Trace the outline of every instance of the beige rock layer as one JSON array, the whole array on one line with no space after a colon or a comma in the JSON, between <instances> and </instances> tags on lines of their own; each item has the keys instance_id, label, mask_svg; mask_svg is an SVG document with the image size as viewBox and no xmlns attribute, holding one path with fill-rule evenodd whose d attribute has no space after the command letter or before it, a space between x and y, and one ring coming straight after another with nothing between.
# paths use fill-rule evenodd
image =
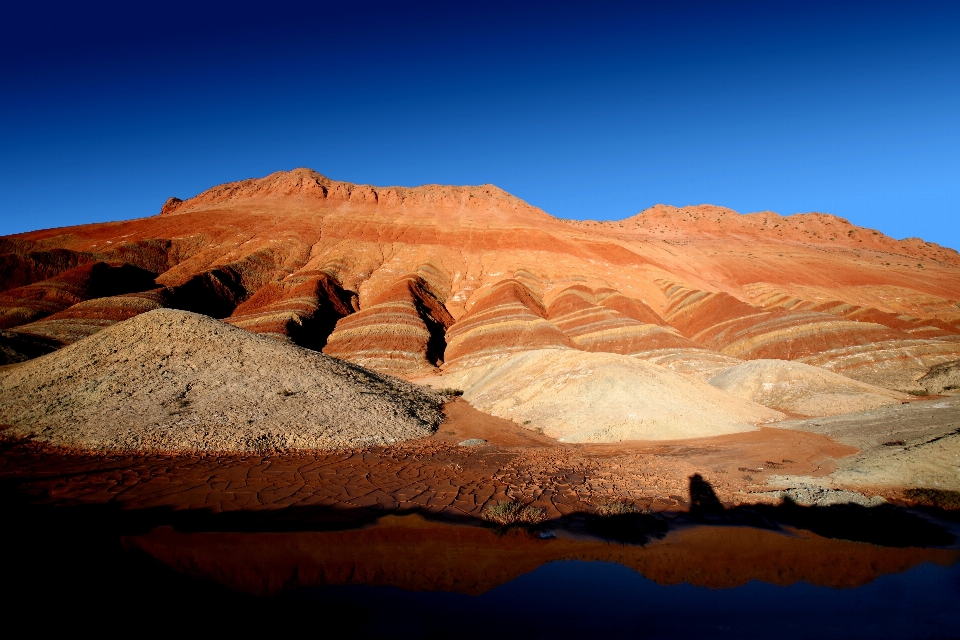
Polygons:
<instances>
[{"instance_id":1,"label":"beige rock layer","mask_svg":"<svg viewBox=\"0 0 960 640\"><path fill-rule=\"evenodd\" d=\"M771 359L744 362L723 371L708 380L709 384L733 395L779 410L810 417L837 415L868 410L883 406L900 404L910 399L909 395L860 382L820 368L796 362Z\"/></svg>"},{"instance_id":2,"label":"beige rock layer","mask_svg":"<svg viewBox=\"0 0 960 640\"><path fill-rule=\"evenodd\" d=\"M583 352L566 349L543 349L520 353L495 364L475 367L432 379L429 383L435 386L460 388L470 405L499 417L506 418L565 442L613 442L627 440L660 440L711 436L752 430L758 424L784 418L782 413L723 392L697 380L636 358L616 354Z\"/></svg>"}]
</instances>

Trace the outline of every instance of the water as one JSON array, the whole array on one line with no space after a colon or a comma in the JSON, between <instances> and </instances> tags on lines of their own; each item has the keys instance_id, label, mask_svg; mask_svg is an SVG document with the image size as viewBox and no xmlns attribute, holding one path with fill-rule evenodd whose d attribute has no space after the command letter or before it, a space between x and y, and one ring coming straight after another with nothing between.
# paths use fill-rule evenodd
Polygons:
<instances>
[{"instance_id":1,"label":"water","mask_svg":"<svg viewBox=\"0 0 960 640\"><path fill-rule=\"evenodd\" d=\"M356 622L355 634L368 637L440 637L459 627L458 637L501 637L556 638L560 637L707 638L936 638L960 636L960 566L941 567L926 563L901 574L887 575L858 588L836 589L801 583L785 587L754 581L736 588L712 589L686 584L663 586L617 563L565 561L550 563L479 596L439 592L414 592L388 587L347 586L304 590L290 598L326 610L348 611Z\"/></svg>"},{"instance_id":2,"label":"water","mask_svg":"<svg viewBox=\"0 0 960 640\"><path fill-rule=\"evenodd\" d=\"M283 631L305 631L310 637L429 638L848 638L960 638L960 549L886 546L832 537L796 527L762 528L716 524L674 524L662 539L653 538L645 546L612 542L571 530L557 530L558 538L545 540L524 530L502 530L432 521L416 515L388 516L355 528L301 531L289 525L271 529L268 521L186 520L176 512L133 513L105 508L25 508L9 512L2 528L4 595L0 603L7 620L25 620L47 631L61 627L65 632L144 631L269 637Z\"/></svg>"}]
</instances>

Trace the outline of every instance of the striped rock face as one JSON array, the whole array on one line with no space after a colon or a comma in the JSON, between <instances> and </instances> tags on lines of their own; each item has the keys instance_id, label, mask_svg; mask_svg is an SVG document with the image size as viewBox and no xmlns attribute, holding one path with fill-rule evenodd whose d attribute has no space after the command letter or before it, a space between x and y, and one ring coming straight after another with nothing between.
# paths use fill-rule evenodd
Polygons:
<instances>
[{"instance_id":1,"label":"striped rock face","mask_svg":"<svg viewBox=\"0 0 960 640\"><path fill-rule=\"evenodd\" d=\"M149 291L93 299L78 303L66 309L38 321L19 326L12 332L33 338L42 338L60 346L65 346L95 333L106 327L148 311L169 306L169 293L163 288Z\"/></svg>"},{"instance_id":2,"label":"striped rock face","mask_svg":"<svg viewBox=\"0 0 960 640\"><path fill-rule=\"evenodd\" d=\"M629 355L702 380L745 360L772 358L800 361L886 387L913 389L931 366L960 359L960 253L917 239L899 241L828 214L743 214L711 205L678 208L658 205L629 218L611 222L560 220L492 185L468 186L377 187L334 181L306 168L218 186L189 199L169 199L159 215L135 220L38 231L0 239L0 363L21 361L82 338L112 323L161 306L200 313L252 331L401 376L418 377L502 360L519 352L544 349Z\"/></svg>"},{"instance_id":3,"label":"striped rock face","mask_svg":"<svg viewBox=\"0 0 960 640\"><path fill-rule=\"evenodd\" d=\"M904 332L918 338L936 338L960 335L960 320L953 323L937 318L919 318L903 313L894 313L867 306L834 300L821 301L804 299L774 286L763 283L757 283L744 287L744 292L754 303L767 309L781 308L793 311L809 311L829 314L859 322L871 322Z\"/></svg>"},{"instance_id":4,"label":"striped rock face","mask_svg":"<svg viewBox=\"0 0 960 640\"><path fill-rule=\"evenodd\" d=\"M155 287L154 274L129 264L110 265L100 261L78 266L47 280L3 292L0 296L0 329L6 329L29 323L90 299L146 290Z\"/></svg>"},{"instance_id":5,"label":"striped rock face","mask_svg":"<svg viewBox=\"0 0 960 640\"><path fill-rule=\"evenodd\" d=\"M938 365L957 360L960 349L960 339L955 336L951 338L928 340L892 340L835 349L802 358L799 361L835 372L851 378L886 388L912 392L925 392L925 386L918 381Z\"/></svg>"},{"instance_id":6,"label":"striped rock face","mask_svg":"<svg viewBox=\"0 0 960 640\"><path fill-rule=\"evenodd\" d=\"M349 360L370 368L398 375L416 376L433 372L443 361L446 348L445 336L447 328L453 324L453 319L431 290L430 285L420 275L409 275L400 279L382 293L366 308L339 321L323 350L325 354Z\"/></svg>"},{"instance_id":7,"label":"striped rock face","mask_svg":"<svg viewBox=\"0 0 960 640\"><path fill-rule=\"evenodd\" d=\"M664 281L664 290L672 302L664 317L686 336L702 345L728 355L744 359L797 359L835 349L868 344L887 340L908 339L908 335L878 324L838 318L829 314L810 312L788 312L782 309L766 310L745 303L724 292L711 292L692 289Z\"/></svg>"},{"instance_id":8,"label":"striped rock face","mask_svg":"<svg viewBox=\"0 0 960 640\"><path fill-rule=\"evenodd\" d=\"M460 367L475 364L487 359L503 357L516 352L548 347L579 348L557 325L547 320L543 303L525 286L513 278L499 283L473 306L469 313L458 321L448 333L447 357L449 363Z\"/></svg>"},{"instance_id":9,"label":"striped rock face","mask_svg":"<svg viewBox=\"0 0 960 640\"><path fill-rule=\"evenodd\" d=\"M239 305L226 322L241 328L317 350L323 349L338 321L356 311L356 295L344 290L334 276L326 272L308 272L295 275L278 282L269 283L261 288L247 301Z\"/></svg>"},{"instance_id":10,"label":"striped rock face","mask_svg":"<svg viewBox=\"0 0 960 640\"><path fill-rule=\"evenodd\" d=\"M651 309L640 301L630 299L615 291L603 290L596 292L581 286L574 286L561 292L550 305L546 317L575 343L577 347L585 351L617 353L627 355L640 355L665 349L698 348L697 344L679 334L677 330L664 324L663 320Z\"/></svg>"}]
</instances>

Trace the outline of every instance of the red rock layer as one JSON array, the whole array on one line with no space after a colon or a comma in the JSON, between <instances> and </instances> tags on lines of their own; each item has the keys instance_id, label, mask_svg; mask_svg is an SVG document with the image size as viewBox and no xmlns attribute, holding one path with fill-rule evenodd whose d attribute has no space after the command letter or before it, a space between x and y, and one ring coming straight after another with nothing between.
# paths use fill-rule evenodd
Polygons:
<instances>
[{"instance_id":1,"label":"red rock layer","mask_svg":"<svg viewBox=\"0 0 960 640\"><path fill-rule=\"evenodd\" d=\"M278 282L271 282L261 288L249 299L238 306L226 322L250 331L289 341L311 349L322 350L338 321L354 312L358 303L356 294L344 290L334 276L324 271L307 271L298 273Z\"/></svg>"},{"instance_id":2,"label":"red rock layer","mask_svg":"<svg viewBox=\"0 0 960 640\"><path fill-rule=\"evenodd\" d=\"M792 311L809 311L829 314L860 322L870 322L899 330L919 338L934 338L960 334L960 327L945 321L934 318L921 319L904 314L895 314L873 308L836 300L823 302L806 300L782 291L772 290L762 286L751 285L745 288L745 292L761 306L768 309L783 308Z\"/></svg>"},{"instance_id":3,"label":"red rock layer","mask_svg":"<svg viewBox=\"0 0 960 640\"><path fill-rule=\"evenodd\" d=\"M155 274L129 264L111 265L100 261L78 266L46 280L0 293L0 329L8 329L34 321L89 299L140 291L155 287Z\"/></svg>"},{"instance_id":4,"label":"red rock layer","mask_svg":"<svg viewBox=\"0 0 960 640\"><path fill-rule=\"evenodd\" d=\"M780 243L803 242L853 246L858 249L877 249L902 254L912 249L912 255L928 260L943 261L960 266L960 258L955 251L915 238L898 241L876 231L853 225L844 218L824 213L812 213L783 216L771 211L742 214L727 208L710 205L675 207L667 205L656 205L632 217L624 220L619 224L666 235L733 235L750 236Z\"/></svg>"},{"instance_id":5,"label":"red rock layer","mask_svg":"<svg viewBox=\"0 0 960 640\"><path fill-rule=\"evenodd\" d=\"M698 348L698 344L682 336L672 327L661 326L665 323L654 311L640 301L627 298L618 292L607 289L595 291L583 286L577 285L565 290L555 297L547 311L547 319L569 337L581 349L586 351L618 353L628 355L635 355L661 349Z\"/></svg>"},{"instance_id":6,"label":"red rock layer","mask_svg":"<svg viewBox=\"0 0 960 640\"><path fill-rule=\"evenodd\" d=\"M399 279L363 309L338 321L323 350L328 355L343 358L380 371L409 376L433 372L444 360L446 330L454 321L426 279L419 275L408 275Z\"/></svg>"},{"instance_id":7,"label":"red rock layer","mask_svg":"<svg viewBox=\"0 0 960 640\"><path fill-rule=\"evenodd\" d=\"M462 366L493 356L502 356L520 351L553 347L568 348L578 348L576 344L560 329L546 318L547 314L542 302L525 286L515 279L508 279L500 282L474 304L470 311L451 328L447 336L447 362L457 366Z\"/></svg>"},{"instance_id":8,"label":"red rock layer","mask_svg":"<svg viewBox=\"0 0 960 640\"><path fill-rule=\"evenodd\" d=\"M170 295L168 290L162 288L149 291L98 298L78 303L60 312L51 315L41 320L17 327L13 332L22 336L45 339L60 346L65 346L90 335L108 326L154 309L169 306Z\"/></svg>"},{"instance_id":9,"label":"red rock layer","mask_svg":"<svg viewBox=\"0 0 960 640\"><path fill-rule=\"evenodd\" d=\"M643 355L698 374L729 361L714 348L741 357L798 357L873 340L912 340L960 329L960 253L917 240L898 241L824 213L784 216L768 213L742 215L710 205L678 208L659 206L620 222L561 221L493 186L376 187L333 181L311 170L301 169L215 187L191 199L167 201L160 215L130 221L45 230L0 239L0 288L10 309L6 327L33 321L82 301L76 296L49 304L30 287L94 262L124 263L159 274L155 283L169 288L168 305L227 319L257 331L294 337L313 304L293 301L300 297L323 299L306 281L331 265L342 290L357 292L362 311L391 300L430 306L430 299L391 290L403 274L416 274L432 283L432 297L458 322L442 354L444 321L428 312L403 312L430 346L408 346L409 330L392 346L385 332L338 351L344 356L390 367L405 358L419 371L442 361L454 362L546 346L578 346L545 316L542 306L576 283L593 292L593 320L621 331L632 319L665 339L671 324L700 346L656 349ZM736 299L754 300L747 288L762 282L819 304L833 300L890 314L894 318L832 307L793 309L741 308L730 313ZM685 319L656 281L675 282L690 290L721 292L712 312ZM502 304L486 297L516 284L527 288ZM570 319L569 331L589 335L592 321ZM406 356L373 358L371 349ZM420 271L424 264L432 265L441 278ZM377 312L343 323L372 321ZM307 287L303 296L287 288ZM613 339L611 349L627 349ZM691 332L688 323L704 325Z\"/></svg>"},{"instance_id":10,"label":"red rock layer","mask_svg":"<svg viewBox=\"0 0 960 640\"><path fill-rule=\"evenodd\" d=\"M710 292L688 288L668 281L659 281L671 302L664 318L687 337L707 347L725 354L745 359L772 358L792 360L834 349L888 340L909 339L908 335L878 324L839 319L824 313L791 313L781 309L767 310L745 303L724 292Z\"/></svg>"},{"instance_id":11,"label":"red rock layer","mask_svg":"<svg viewBox=\"0 0 960 640\"><path fill-rule=\"evenodd\" d=\"M64 249L55 249L51 251L33 250L32 243L13 241L7 238L0 238L0 291L21 287L48 279L92 260L88 255Z\"/></svg>"}]
</instances>

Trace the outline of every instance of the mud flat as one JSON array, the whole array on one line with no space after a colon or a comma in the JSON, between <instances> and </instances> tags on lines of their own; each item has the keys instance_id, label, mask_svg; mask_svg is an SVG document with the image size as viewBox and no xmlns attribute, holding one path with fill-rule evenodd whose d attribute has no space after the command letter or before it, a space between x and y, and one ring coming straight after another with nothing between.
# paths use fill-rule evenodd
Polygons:
<instances>
[{"instance_id":1,"label":"mud flat","mask_svg":"<svg viewBox=\"0 0 960 640\"><path fill-rule=\"evenodd\" d=\"M751 494L768 490L767 479L773 473L823 478L837 468L838 460L858 450L817 433L772 428L700 439L602 444L563 444L502 419L478 411L461 399L445 405L448 418L432 436L386 447L263 454L252 452L235 454L99 452L52 447L37 442L9 440L1 457L0 478L14 480L26 490L59 504L112 503L125 508L157 508L260 511L298 505L322 506L348 511L368 509L403 512L417 511L462 520L477 521L486 507L505 499L543 508L547 519L594 511L602 504L621 501L652 512L688 510L690 477L700 473L723 503L732 506L753 501ZM459 443L481 442L470 447Z\"/></svg>"}]
</instances>

